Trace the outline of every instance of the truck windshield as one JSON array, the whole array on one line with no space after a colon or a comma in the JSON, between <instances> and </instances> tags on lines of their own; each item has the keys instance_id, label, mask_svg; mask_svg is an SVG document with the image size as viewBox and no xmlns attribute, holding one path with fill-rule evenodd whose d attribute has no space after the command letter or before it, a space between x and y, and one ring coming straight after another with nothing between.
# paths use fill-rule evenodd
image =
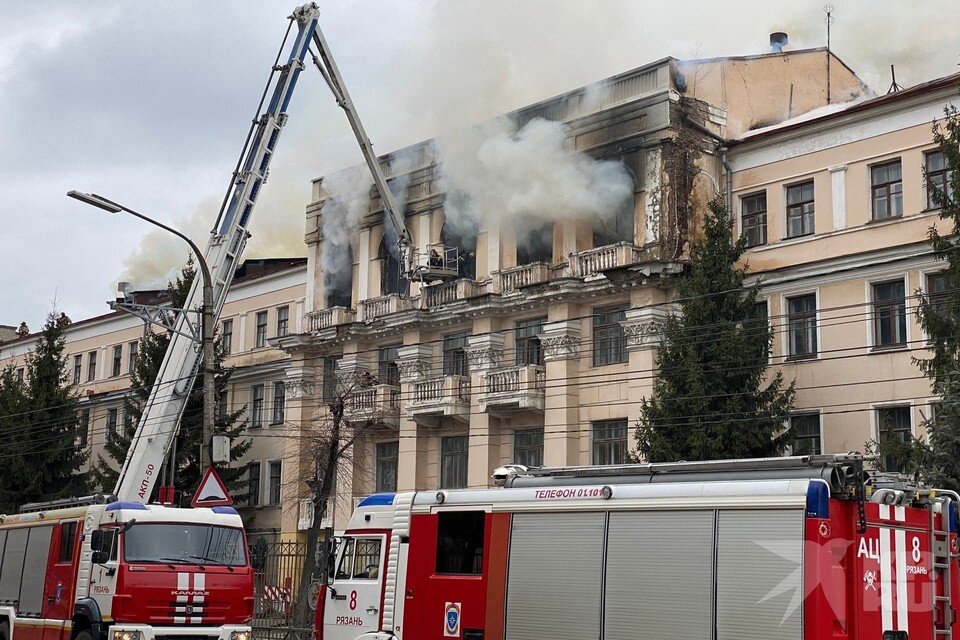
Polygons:
<instances>
[{"instance_id":1,"label":"truck windshield","mask_svg":"<svg viewBox=\"0 0 960 640\"><path fill-rule=\"evenodd\" d=\"M129 563L177 563L228 566L244 566L246 562L246 551L241 530L227 527L196 524L167 523L161 524L138 524L130 527L124 535L124 560Z\"/></svg>"}]
</instances>

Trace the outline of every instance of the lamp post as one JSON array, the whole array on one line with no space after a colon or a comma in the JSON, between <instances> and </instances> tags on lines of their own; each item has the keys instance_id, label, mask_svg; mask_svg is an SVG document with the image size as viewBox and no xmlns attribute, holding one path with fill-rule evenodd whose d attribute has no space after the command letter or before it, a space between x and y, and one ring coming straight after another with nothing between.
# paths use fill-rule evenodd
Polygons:
<instances>
[{"instance_id":1,"label":"lamp post","mask_svg":"<svg viewBox=\"0 0 960 640\"><path fill-rule=\"evenodd\" d=\"M149 217L97 194L89 194L72 190L66 194L72 198L84 203L112 213L125 212L173 234L188 243L199 264L203 281L201 317L201 335L203 366L203 390L204 400L200 465L202 469L211 465L210 447L214 430L215 403L214 338L213 284L209 268L201 252L194 242L182 233Z\"/></svg>"}]
</instances>

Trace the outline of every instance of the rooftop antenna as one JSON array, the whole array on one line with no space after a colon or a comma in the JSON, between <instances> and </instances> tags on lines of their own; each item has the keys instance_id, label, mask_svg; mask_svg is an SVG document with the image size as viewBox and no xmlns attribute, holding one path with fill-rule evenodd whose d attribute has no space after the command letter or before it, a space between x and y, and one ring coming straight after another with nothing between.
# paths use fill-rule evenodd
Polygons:
<instances>
[{"instance_id":1,"label":"rooftop antenna","mask_svg":"<svg viewBox=\"0 0 960 640\"><path fill-rule=\"evenodd\" d=\"M904 89L897 83L895 73L895 65L891 64L890 66L892 82L886 94L896 93Z\"/></svg>"},{"instance_id":2,"label":"rooftop antenna","mask_svg":"<svg viewBox=\"0 0 960 640\"><path fill-rule=\"evenodd\" d=\"M827 57L826 66L827 102L829 105L832 101L831 86L831 27L834 21L832 14L835 7L831 4L827 4L822 8L826 14L825 21L827 32Z\"/></svg>"}]
</instances>

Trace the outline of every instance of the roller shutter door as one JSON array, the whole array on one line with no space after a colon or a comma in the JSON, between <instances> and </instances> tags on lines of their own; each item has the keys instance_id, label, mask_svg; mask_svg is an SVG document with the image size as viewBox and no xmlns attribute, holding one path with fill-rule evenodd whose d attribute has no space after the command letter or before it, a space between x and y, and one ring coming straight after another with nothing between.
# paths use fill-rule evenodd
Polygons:
<instances>
[{"instance_id":1,"label":"roller shutter door","mask_svg":"<svg viewBox=\"0 0 960 640\"><path fill-rule=\"evenodd\" d=\"M609 516L604 636L605 640L708 640L712 637L713 605L713 554L715 511L650 512L613 512Z\"/></svg>"},{"instance_id":2,"label":"roller shutter door","mask_svg":"<svg viewBox=\"0 0 960 640\"><path fill-rule=\"evenodd\" d=\"M8 529L6 537L6 543L3 554L2 568L0 566L0 600L11 601L18 600L23 569L28 532L28 528Z\"/></svg>"},{"instance_id":3,"label":"roller shutter door","mask_svg":"<svg viewBox=\"0 0 960 640\"><path fill-rule=\"evenodd\" d=\"M26 547L23 576L19 599L19 611L24 614L31 615L41 615L47 565L49 557L53 525L49 526L31 527Z\"/></svg>"},{"instance_id":4,"label":"roller shutter door","mask_svg":"<svg viewBox=\"0 0 960 640\"><path fill-rule=\"evenodd\" d=\"M510 640L595 640L600 636L601 580L603 557L605 514L600 513L518 514L514 516L511 537L505 636Z\"/></svg>"},{"instance_id":5,"label":"roller shutter door","mask_svg":"<svg viewBox=\"0 0 960 640\"><path fill-rule=\"evenodd\" d=\"M717 640L802 640L802 567L804 534L804 514L802 510L722 510L718 513L717 534Z\"/></svg>"}]
</instances>

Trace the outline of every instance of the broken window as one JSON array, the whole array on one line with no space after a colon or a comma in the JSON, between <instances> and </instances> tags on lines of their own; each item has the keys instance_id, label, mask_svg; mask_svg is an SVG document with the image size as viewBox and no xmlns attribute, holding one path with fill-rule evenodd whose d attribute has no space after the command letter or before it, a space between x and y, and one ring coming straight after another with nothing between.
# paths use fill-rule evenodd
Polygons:
<instances>
[{"instance_id":1,"label":"broken window","mask_svg":"<svg viewBox=\"0 0 960 640\"><path fill-rule=\"evenodd\" d=\"M517 232L517 264L522 265L541 262L546 263L552 263L553 257L553 223L547 222L531 230Z\"/></svg>"},{"instance_id":2,"label":"broken window","mask_svg":"<svg viewBox=\"0 0 960 640\"><path fill-rule=\"evenodd\" d=\"M381 295L397 294L405 296L409 287L409 282L402 274L399 256L399 248L395 240L391 241L388 233L381 242L378 256L381 261Z\"/></svg>"},{"instance_id":3,"label":"broken window","mask_svg":"<svg viewBox=\"0 0 960 640\"><path fill-rule=\"evenodd\" d=\"M440 242L445 248L457 248L458 270L458 278L476 278L476 251L478 230L476 220L459 220L447 219L441 229Z\"/></svg>"}]
</instances>

